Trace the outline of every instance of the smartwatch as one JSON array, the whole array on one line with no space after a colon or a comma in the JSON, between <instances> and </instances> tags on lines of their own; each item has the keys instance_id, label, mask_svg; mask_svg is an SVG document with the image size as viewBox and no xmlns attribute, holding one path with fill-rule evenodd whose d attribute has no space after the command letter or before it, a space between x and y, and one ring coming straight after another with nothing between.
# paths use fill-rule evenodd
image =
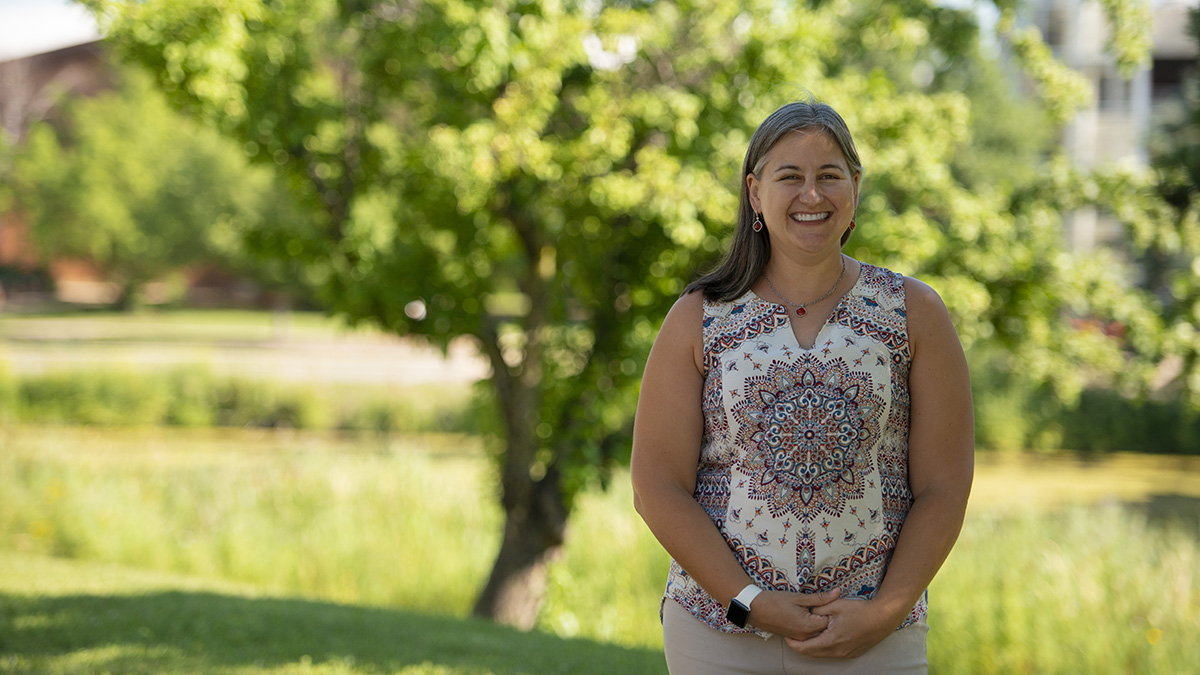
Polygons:
<instances>
[{"instance_id":1,"label":"smartwatch","mask_svg":"<svg viewBox=\"0 0 1200 675\"><path fill-rule=\"evenodd\" d=\"M755 597L763 590L752 583L743 588L731 602L728 608L726 616L727 620L739 628L745 628L750 610L750 606Z\"/></svg>"}]
</instances>

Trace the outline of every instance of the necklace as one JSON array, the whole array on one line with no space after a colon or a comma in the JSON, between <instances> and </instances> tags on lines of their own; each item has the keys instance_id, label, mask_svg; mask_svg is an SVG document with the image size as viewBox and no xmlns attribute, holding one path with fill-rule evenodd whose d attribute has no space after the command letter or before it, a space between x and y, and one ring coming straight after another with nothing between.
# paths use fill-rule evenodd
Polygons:
<instances>
[{"instance_id":1,"label":"necklace","mask_svg":"<svg viewBox=\"0 0 1200 675\"><path fill-rule=\"evenodd\" d=\"M764 278L771 289L786 305L792 305L796 307L796 314L801 317L807 314L806 306L819 302L830 296L840 284L844 276L846 268L844 255L841 259L842 264L841 271L837 280L831 288L817 299L804 303L796 303L791 301L778 290L772 283L768 275L764 274Z\"/></svg>"}]
</instances>

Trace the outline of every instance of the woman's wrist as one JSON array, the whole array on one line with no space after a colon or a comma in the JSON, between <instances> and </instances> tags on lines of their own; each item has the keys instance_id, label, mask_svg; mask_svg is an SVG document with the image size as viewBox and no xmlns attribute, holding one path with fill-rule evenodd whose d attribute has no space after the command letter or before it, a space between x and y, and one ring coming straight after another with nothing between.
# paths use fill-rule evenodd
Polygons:
<instances>
[{"instance_id":1,"label":"woman's wrist","mask_svg":"<svg viewBox=\"0 0 1200 675\"><path fill-rule=\"evenodd\" d=\"M885 593L881 591L871 601L878 615L887 618L889 624L895 624L891 627L899 627L905 620L916 604L920 594L910 601L907 595L899 593Z\"/></svg>"}]
</instances>

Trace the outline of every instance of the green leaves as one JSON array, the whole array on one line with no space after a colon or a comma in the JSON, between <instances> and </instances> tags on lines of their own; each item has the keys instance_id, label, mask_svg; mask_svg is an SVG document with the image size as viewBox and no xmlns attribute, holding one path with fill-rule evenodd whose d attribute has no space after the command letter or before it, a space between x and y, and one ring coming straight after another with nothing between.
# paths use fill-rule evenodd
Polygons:
<instances>
[{"instance_id":1,"label":"green leaves","mask_svg":"<svg viewBox=\"0 0 1200 675\"><path fill-rule=\"evenodd\" d=\"M78 257L91 261L122 289L124 302L134 303L140 286L182 266L214 255L216 251L233 252L230 230L246 229L249 221L259 218L265 203L275 193L270 174L250 170L240 152L225 139L172 111L142 73L124 72L120 91L75 103L67 121L59 131L45 123L33 127L26 144L14 158L13 176L20 202L30 216L33 237L44 257Z\"/></svg>"},{"instance_id":2,"label":"green leaves","mask_svg":"<svg viewBox=\"0 0 1200 675\"><path fill-rule=\"evenodd\" d=\"M734 219L745 143L760 120L781 104L811 91L840 110L854 132L866 166L852 254L924 279L941 289L965 342L999 341L1028 359L1034 376L1061 379L1067 395L1080 386L1076 358L1109 369L1123 344L1069 320L1120 319L1139 332L1156 330L1122 286L1096 273L1102 267L1062 253L1060 209L1098 200L1086 182L1035 168L1060 123L1091 95L1084 81L1056 60L1039 35L1017 28L1007 5L998 29L1039 88L1042 103L1014 104L1002 76L981 50L973 15L918 0L879 3L672 2L592 4L439 0L421 3L226 0L217 8L190 0L122 3L95 1L109 16L111 36L134 59L150 65L178 103L215 122L283 176L314 224L307 228L264 228L260 252L320 270L328 302L339 313L445 343L457 335L471 335L492 355L500 405L531 405L509 410L507 433L537 439L540 465L565 471L572 486L623 453L609 437L629 427L641 364L659 322L687 280L712 263ZM1138 12L1114 0L1122 59L1137 59ZM1132 199L1117 209L1133 222L1147 207Z\"/></svg>"},{"instance_id":3,"label":"green leaves","mask_svg":"<svg viewBox=\"0 0 1200 675\"><path fill-rule=\"evenodd\" d=\"M1109 52L1116 57L1122 76L1126 78L1132 77L1138 68L1149 66L1153 34L1153 19L1148 0L1097 0L1103 8L1110 23L1110 33L1108 43Z\"/></svg>"},{"instance_id":4,"label":"green leaves","mask_svg":"<svg viewBox=\"0 0 1200 675\"><path fill-rule=\"evenodd\" d=\"M1010 11L1001 16L998 28L1001 37L1005 39L1024 71L1031 79L1054 122L1060 125L1067 123L1080 108L1090 103L1095 95L1088 80L1082 75L1057 60L1037 29L1030 27L1018 28Z\"/></svg>"},{"instance_id":5,"label":"green leaves","mask_svg":"<svg viewBox=\"0 0 1200 675\"><path fill-rule=\"evenodd\" d=\"M659 324L687 281L712 265L735 220L743 154L755 126L784 102L814 94L839 109L853 131L866 168L850 254L927 281L942 293L965 344L999 346L1022 377L1048 383L1065 399L1114 372L1129 391L1146 387L1156 358L1175 357L1187 386L1200 389L1195 281L1178 273L1180 259L1200 260L1188 177L1170 168L1157 196L1145 176L1082 173L1049 157L1056 132L1092 94L1084 78L1059 63L1038 33L1016 26L1014 3L1000 2L998 32L1036 88L1035 100L1016 100L1003 73L982 48L974 14L924 1L781 3L774 0L586 3L553 0L303 1L91 0L123 54L149 67L176 104L215 124L288 185L293 214L246 230L253 251L278 269L301 268L333 310L351 321L367 321L444 345L468 335L490 360L505 508L518 515L555 513L626 458L640 371ZM1120 260L1065 253L1062 212L1097 205L1131 224L1137 247L1163 262L1156 289L1173 299L1162 304L1130 286ZM1124 65L1143 59L1144 7L1132 0L1104 0L1116 22L1113 49ZM1183 210L1165 229L1163 199ZM537 494L562 498L548 506ZM46 166L58 160L46 145Z\"/></svg>"}]
</instances>

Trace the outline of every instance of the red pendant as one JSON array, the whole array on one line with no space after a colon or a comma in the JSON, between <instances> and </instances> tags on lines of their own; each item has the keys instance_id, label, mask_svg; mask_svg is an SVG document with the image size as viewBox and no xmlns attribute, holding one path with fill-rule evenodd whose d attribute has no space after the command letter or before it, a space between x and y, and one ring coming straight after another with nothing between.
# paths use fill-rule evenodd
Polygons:
<instances>
[{"instance_id":1,"label":"red pendant","mask_svg":"<svg viewBox=\"0 0 1200 675\"><path fill-rule=\"evenodd\" d=\"M806 310L802 307L798 307L796 311L797 315L802 317L806 315Z\"/></svg>"}]
</instances>

